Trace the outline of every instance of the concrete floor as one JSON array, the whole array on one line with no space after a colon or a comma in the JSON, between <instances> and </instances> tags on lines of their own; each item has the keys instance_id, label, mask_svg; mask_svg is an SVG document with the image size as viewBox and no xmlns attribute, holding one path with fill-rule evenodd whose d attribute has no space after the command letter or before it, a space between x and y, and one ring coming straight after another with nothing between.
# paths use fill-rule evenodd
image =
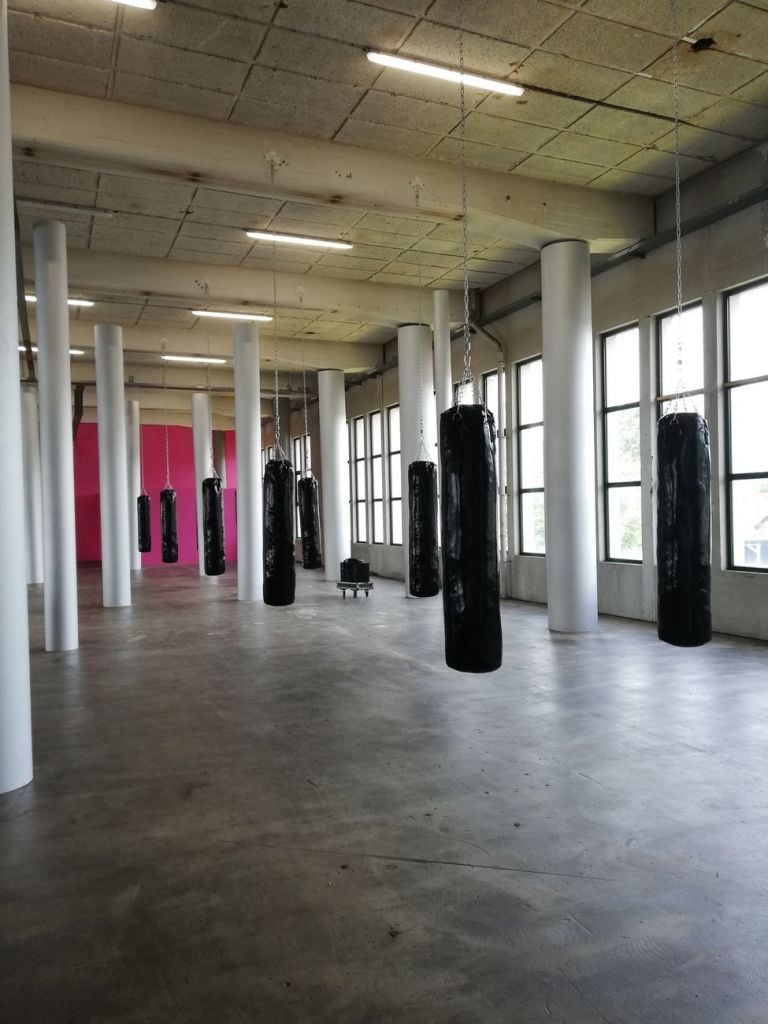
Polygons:
<instances>
[{"instance_id":1,"label":"concrete floor","mask_svg":"<svg viewBox=\"0 0 768 1024\"><path fill-rule=\"evenodd\" d=\"M40 593L32 595L36 779L27 789L0 799L0 1020L5 1024L285 1024L764 1024L768 1019L768 770L768 653L766 646L722 637L702 650L680 651L658 644L652 627L614 619L602 620L599 636L551 639L543 608L504 604L505 667L494 676L462 677L443 667L440 600L405 602L400 585L378 580L371 600L344 601L315 575L299 572L298 603L287 610L237 604L234 575L202 581L190 569L148 569L136 580L134 609L103 611L97 572L81 573L82 650L70 655L43 655Z\"/></svg>"}]
</instances>

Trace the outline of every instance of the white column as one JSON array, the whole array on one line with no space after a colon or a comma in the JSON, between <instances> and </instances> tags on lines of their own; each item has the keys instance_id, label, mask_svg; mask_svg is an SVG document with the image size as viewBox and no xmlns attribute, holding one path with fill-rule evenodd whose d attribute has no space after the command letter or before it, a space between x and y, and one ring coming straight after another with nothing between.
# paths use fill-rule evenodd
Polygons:
<instances>
[{"instance_id":1,"label":"white column","mask_svg":"<svg viewBox=\"0 0 768 1024\"><path fill-rule=\"evenodd\" d=\"M71 380L69 347L68 288L65 226L59 222L45 222L37 225L33 232L37 328L43 510L45 641L46 651L63 651L78 649L77 571L76 550Z\"/></svg>"},{"instance_id":2,"label":"white column","mask_svg":"<svg viewBox=\"0 0 768 1024\"><path fill-rule=\"evenodd\" d=\"M205 576L202 492L202 481L211 475L211 409L210 398L207 393L193 393L192 398L192 418L195 476L197 527L199 570L201 576Z\"/></svg>"},{"instance_id":3,"label":"white column","mask_svg":"<svg viewBox=\"0 0 768 1024\"><path fill-rule=\"evenodd\" d=\"M44 579L43 564L42 513L42 493L37 388L32 386L24 386L21 393L23 449L24 499L25 508L27 584L42 584Z\"/></svg>"},{"instance_id":4,"label":"white column","mask_svg":"<svg viewBox=\"0 0 768 1024\"><path fill-rule=\"evenodd\" d=\"M125 404L125 418L127 473L127 501L129 533L130 570L136 571L142 568L141 556L138 547L138 524L137 499L141 492L141 463L140 402L136 400L128 400Z\"/></svg>"},{"instance_id":5,"label":"white column","mask_svg":"<svg viewBox=\"0 0 768 1024\"><path fill-rule=\"evenodd\" d=\"M434 303L434 328L433 337L434 359L434 382L438 431L440 415L453 404L453 390L451 358L450 317L450 293L446 288L433 291Z\"/></svg>"},{"instance_id":6,"label":"white column","mask_svg":"<svg viewBox=\"0 0 768 1024\"><path fill-rule=\"evenodd\" d=\"M542 251L541 269L542 291L546 539L546 557L549 629L560 632L587 632L597 628L597 597L594 392L593 381L590 258L588 243L576 240L549 243Z\"/></svg>"},{"instance_id":7,"label":"white column","mask_svg":"<svg viewBox=\"0 0 768 1024\"><path fill-rule=\"evenodd\" d=\"M243 322L234 326L234 359L237 491L237 566L238 598L242 601L257 601L263 598L263 547L260 382L260 352L258 329L255 324Z\"/></svg>"},{"instance_id":8,"label":"white column","mask_svg":"<svg viewBox=\"0 0 768 1024\"><path fill-rule=\"evenodd\" d=\"M409 596L409 508L408 467L414 460L436 461L437 451L435 446L437 423L433 390L434 384L430 330L427 325L413 324L398 328L398 364L400 411L401 453L403 565L406 595ZM423 448L421 444L420 425L423 421Z\"/></svg>"},{"instance_id":9,"label":"white column","mask_svg":"<svg viewBox=\"0 0 768 1024\"><path fill-rule=\"evenodd\" d=\"M320 495L322 513L325 579L338 582L340 562L350 557L351 553L349 469L348 465L349 451L343 371L327 369L318 371L318 390L320 425L321 468L322 472Z\"/></svg>"},{"instance_id":10,"label":"white column","mask_svg":"<svg viewBox=\"0 0 768 1024\"><path fill-rule=\"evenodd\" d=\"M8 54L7 0L0 0L0 456L5 486L2 529L0 533L0 703L0 794L28 784L33 774L30 693L28 618L27 608L21 411L20 402L13 195L12 151Z\"/></svg>"},{"instance_id":11,"label":"white column","mask_svg":"<svg viewBox=\"0 0 768 1024\"><path fill-rule=\"evenodd\" d=\"M133 518L129 518L128 480L126 445L126 429L123 362L122 328L110 325L96 325L95 330L95 353L97 397L100 511L103 603L105 608L131 606L130 557L131 523L136 524L135 501Z\"/></svg>"}]
</instances>

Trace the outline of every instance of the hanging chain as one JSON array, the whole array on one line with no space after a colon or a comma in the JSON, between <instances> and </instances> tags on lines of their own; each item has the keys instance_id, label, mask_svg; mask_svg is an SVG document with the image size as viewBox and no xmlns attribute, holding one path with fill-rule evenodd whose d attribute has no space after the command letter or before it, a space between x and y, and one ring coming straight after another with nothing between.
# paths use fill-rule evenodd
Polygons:
<instances>
[{"instance_id":1,"label":"hanging chain","mask_svg":"<svg viewBox=\"0 0 768 1024\"><path fill-rule=\"evenodd\" d=\"M463 24L465 3L462 4L459 39L460 93L461 192L463 274L463 370L460 384L456 391L455 404L459 404L467 387L472 387L474 397L476 398L476 387L471 368L471 336L469 312L468 232L467 169L466 106L464 76L464 37Z\"/></svg>"},{"instance_id":2,"label":"hanging chain","mask_svg":"<svg viewBox=\"0 0 768 1024\"><path fill-rule=\"evenodd\" d=\"M164 440L166 475L165 489L171 489L170 476L169 441L168 409L167 398L166 375L166 362L163 360L162 369L162 382L165 412ZM162 348L164 355L166 350L166 343L164 338Z\"/></svg>"},{"instance_id":3,"label":"hanging chain","mask_svg":"<svg viewBox=\"0 0 768 1024\"><path fill-rule=\"evenodd\" d=\"M140 483L141 495L143 496L147 494L145 487L144 462L143 455L143 437L141 427L141 417L139 411L139 453L140 475Z\"/></svg>"},{"instance_id":4,"label":"hanging chain","mask_svg":"<svg viewBox=\"0 0 768 1024\"><path fill-rule=\"evenodd\" d=\"M307 439L309 435L306 373L305 350L303 342L302 345L302 368L303 390L303 406L304 436L301 443L301 464L300 468L302 478L306 475L307 470L306 465ZM298 288L297 293L299 299L301 331L303 335L304 330L303 305L305 294L305 288Z\"/></svg>"},{"instance_id":5,"label":"hanging chain","mask_svg":"<svg viewBox=\"0 0 768 1024\"><path fill-rule=\"evenodd\" d=\"M207 353L209 361L206 367L206 388L208 395L208 400L210 423L210 430L208 440L210 471L210 476L216 478L215 458L213 438L213 414L212 410L211 373L211 366L210 362L211 354L211 343L210 328L206 325ZM210 289L208 280L198 282L204 293L207 307L210 303L209 297Z\"/></svg>"},{"instance_id":6,"label":"hanging chain","mask_svg":"<svg viewBox=\"0 0 768 1024\"><path fill-rule=\"evenodd\" d=\"M676 369L675 394L672 406L673 413L688 407L688 399L681 394L685 389L683 366L683 330L682 317L683 313L682 260L682 246L680 130L679 75L679 40L677 0L670 0L673 39L672 48L673 80L675 169L675 227L676 289Z\"/></svg>"},{"instance_id":7,"label":"hanging chain","mask_svg":"<svg viewBox=\"0 0 768 1024\"><path fill-rule=\"evenodd\" d=\"M424 443L424 380L423 343L420 332L418 343L418 384L419 406L419 446L416 456L416 461L418 461L423 450L425 462L430 460ZM414 190L416 215L416 219L420 224L421 216L421 194L423 187L423 182L416 177L411 183ZM417 267L420 328L424 323L422 300L422 265L419 261Z\"/></svg>"},{"instance_id":8,"label":"hanging chain","mask_svg":"<svg viewBox=\"0 0 768 1024\"><path fill-rule=\"evenodd\" d=\"M277 290L277 250L276 233L273 216L271 229L272 239L272 294L273 316L273 348L274 370L274 421L275 431L274 445L276 458L280 460L286 460L286 455L281 443L281 430L279 400L279 391L280 387L278 357L278 313ZM270 178L272 197L276 199L276 156L273 152L267 155L270 169Z\"/></svg>"}]
</instances>

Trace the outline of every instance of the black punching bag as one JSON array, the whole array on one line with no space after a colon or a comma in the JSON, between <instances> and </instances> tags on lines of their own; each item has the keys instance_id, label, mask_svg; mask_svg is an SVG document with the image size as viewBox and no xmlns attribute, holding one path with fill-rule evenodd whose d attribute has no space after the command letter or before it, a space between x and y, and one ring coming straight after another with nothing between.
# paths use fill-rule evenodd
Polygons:
<instances>
[{"instance_id":1,"label":"black punching bag","mask_svg":"<svg viewBox=\"0 0 768 1024\"><path fill-rule=\"evenodd\" d=\"M215 576L223 574L226 569L224 532L223 499L221 481L217 476L203 479L202 485L203 515L204 565L206 576Z\"/></svg>"},{"instance_id":2,"label":"black punching bag","mask_svg":"<svg viewBox=\"0 0 768 1024\"><path fill-rule=\"evenodd\" d=\"M140 553L146 553L151 552L151 534L150 511L150 497L146 494L142 494L137 497L138 542L138 549Z\"/></svg>"},{"instance_id":3,"label":"black punching bag","mask_svg":"<svg viewBox=\"0 0 768 1024\"><path fill-rule=\"evenodd\" d=\"M665 414L658 422L657 435L658 482L657 509L658 637L673 646L692 647L704 645L711 640L710 465L709 432L705 419L694 411Z\"/></svg>"},{"instance_id":4,"label":"black punching bag","mask_svg":"<svg viewBox=\"0 0 768 1024\"><path fill-rule=\"evenodd\" d=\"M176 563L178 559L176 491L171 488L166 488L161 492L160 499L161 533L162 561L169 564Z\"/></svg>"},{"instance_id":5,"label":"black punching bag","mask_svg":"<svg viewBox=\"0 0 768 1024\"><path fill-rule=\"evenodd\" d=\"M320 540L320 528L317 480L313 477L303 477L297 482L300 529L302 544L302 563L304 569L319 569L322 564Z\"/></svg>"},{"instance_id":6,"label":"black punching bag","mask_svg":"<svg viewBox=\"0 0 768 1024\"><path fill-rule=\"evenodd\" d=\"M295 598L295 559L293 529L294 469L288 460L270 460L266 466L264 480L264 523L263 546L264 569L263 596L265 604L276 606L292 605Z\"/></svg>"},{"instance_id":7,"label":"black punching bag","mask_svg":"<svg viewBox=\"0 0 768 1024\"><path fill-rule=\"evenodd\" d=\"M437 514L438 489L437 484L437 465L428 461L417 461L409 465L408 473L409 495L409 586L410 594L415 597L431 597L439 594L440 582L438 555Z\"/></svg>"},{"instance_id":8,"label":"black punching bag","mask_svg":"<svg viewBox=\"0 0 768 1024\"><path fill-rule=\"evenodd\" d=\"M496 472L493 416L483 406L474 404L452 407L441 415L440 428L443 601L446 661L449 667L461 672L482 673L498 670L502 661L502 641L499 599L499 580L496 529Z\"/></svg>"}]
</instances>

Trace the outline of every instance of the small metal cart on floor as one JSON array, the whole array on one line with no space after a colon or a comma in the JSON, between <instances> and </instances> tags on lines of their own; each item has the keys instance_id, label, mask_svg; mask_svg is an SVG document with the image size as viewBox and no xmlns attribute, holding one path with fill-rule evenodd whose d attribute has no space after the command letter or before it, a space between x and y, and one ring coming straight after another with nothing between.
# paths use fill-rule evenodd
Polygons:
<instances>
[{"instance_id":1,"label":"small metal cart on floor","mask_svg":"<svg viewBox=\"0 0 768 1024\"><path fill-rule=\"evenodd\" d=\"M340 563L340 580L337 584L337 589L341 589L343 598L346 598L346 591L352 591L353 597L357 598L359 592L363 592L367 598L374 585L370 580L369 563L355 558L350 558Z\"/></svg>"}]
</instances>

